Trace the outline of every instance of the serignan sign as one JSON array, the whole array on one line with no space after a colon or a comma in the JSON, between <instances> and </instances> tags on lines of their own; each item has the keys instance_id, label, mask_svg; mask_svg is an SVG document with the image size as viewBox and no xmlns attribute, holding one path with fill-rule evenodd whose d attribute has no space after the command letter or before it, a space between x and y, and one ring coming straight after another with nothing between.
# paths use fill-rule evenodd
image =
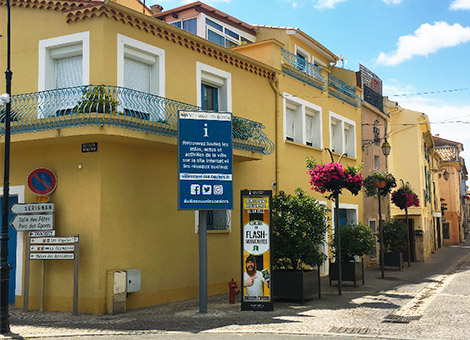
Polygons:
<instances>
[{"instance_id":1,"label":"serignan sign","mask_svg":"<svg viewBox=\"0 0 470 340\"><path fill-rule=\"evenodd\" d=\"M231 113L194 111L178 111L178 176L179 188L178 209L183 210L204 210L233 209L232 161L232 130Z\"/></svg>"}]
</instances>

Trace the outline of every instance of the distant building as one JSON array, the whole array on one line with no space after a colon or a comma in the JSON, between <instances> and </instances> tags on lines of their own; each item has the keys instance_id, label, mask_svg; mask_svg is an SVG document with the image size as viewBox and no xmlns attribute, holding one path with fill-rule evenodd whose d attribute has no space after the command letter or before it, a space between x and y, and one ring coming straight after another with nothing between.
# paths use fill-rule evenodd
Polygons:
<instances>
[{"instance_id":1,"label":"distant building","mask_svg":"<svg viewBox=\"0 0 470 340\"><path fill-rule=\"evenodd\" d=\"M442 197L446 203L445 220L443 223L443 236L445 245L457 244L464 242L465 234L468 229L467 204L466 182L468 175L464 158L459 155L465 149L462 143L442 138L438 136L433 136L433 138L436 148L442 159L440 164L441 174L445 171L447 179L443 176L439 176L439 184Z\"/></svg>"}]
</instances>

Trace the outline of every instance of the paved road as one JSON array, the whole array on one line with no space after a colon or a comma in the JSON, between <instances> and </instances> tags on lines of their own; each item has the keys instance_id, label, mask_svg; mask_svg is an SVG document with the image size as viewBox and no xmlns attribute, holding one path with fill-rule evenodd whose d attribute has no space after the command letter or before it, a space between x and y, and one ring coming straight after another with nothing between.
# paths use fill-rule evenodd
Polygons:
<instances>
[{"instance_id":1,"label":"paved road","mask_svg":"<svg viewBox=\"0 0 470 340\"><path fill-rule=\"evenodd\" d=\"M250 339L261 340L277 338L284 339L437 339L470 340L470 243L461 246L441 248L425 263L414 263L403 271L387 270L385 279L380 279L380 271L376 268L369 268L366 273L366 285L356 287L345 283L342 296L337 296L337 286L329 287L326 277L322 283L322 299L309 301L306 305L289 302L276 302L274 312L241 312L239 305L229 305L227 294L209 298L208 314L202 315L198 314L198 300L196 299L131 311L124 314L99 316L89 315L73 316L69 313L11 311L11 330L23 338L46 339L57 337L61 339L114 339L119 340L142 339Z\"/></svg>"}]
</instances>

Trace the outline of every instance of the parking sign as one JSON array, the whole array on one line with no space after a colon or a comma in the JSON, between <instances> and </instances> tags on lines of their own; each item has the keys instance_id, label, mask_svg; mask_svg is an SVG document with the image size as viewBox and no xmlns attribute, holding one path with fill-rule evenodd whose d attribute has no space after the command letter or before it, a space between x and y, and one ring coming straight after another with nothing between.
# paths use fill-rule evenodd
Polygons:
<instances>
[{"instance_id":1,"label":"parking sign","mask_svg":"<svg viewBox=\"0 0 470 340\"><path fill-rule=\"evenodd\" d=\"M206 210L233 209L232 161L232 130L231 113L219 112L187 111L179 111L178 116L178 177L179 187L178 210Z\"/></svg>"}]
</instances>

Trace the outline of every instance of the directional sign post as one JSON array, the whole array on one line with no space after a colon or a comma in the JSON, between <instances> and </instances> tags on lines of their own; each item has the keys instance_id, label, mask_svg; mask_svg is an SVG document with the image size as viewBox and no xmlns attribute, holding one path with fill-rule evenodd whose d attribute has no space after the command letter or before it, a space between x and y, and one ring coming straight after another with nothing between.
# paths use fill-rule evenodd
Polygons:
<instances>
[{"instance_id":1,"label":"directional sign post","mask_svg":"<svg viewBox=\"0 0 470 340\"><path fill-rule=\"evenodd\" d=\"M79 235L68 237L49 237L44 235L44 237L31 237L31 233L33 235L44 233L45 232L32 232L27 235L25 267L25 284L24 291L23 310L28 311L29 289L30 260L42 260L41 281L40 312L43 310L44 302L44 280L45 276L44 265L44 260L74 260L73 314L78 315L78 278L79 244Z\"/></svg>"},{"instance_id":2,"label":"directional sign post","mask_svg":"<svg viewBox=\"0 0 470 340\"><path fill-rule=\"evenodd\" d=\"M232 117L230 113L193 111L178 111L178 210L199 210L199 314L207 313L207 239L206 210L233 209L232 157Z\"/></svg>"},{"instance_id":3,"label":"directional sign post","mask_svg":"<svg viewBox=\"0 0 470 340\"><path fill-rule=\"evenodd\" d=\"M24 231L45 230L53 230L53 214L35 214L33 215L16 215L11 222L12 227L17 231Z\"/></svg>"},{"instance_id":4,"label":"directional sign post","mask_svg":"<svg viewBox=\"0 0 470 340\"><path fill-rule=\"evenodd\" d=\"M14 214L25 214L46 213L53 213L55 208L54 203L50 202L51 203L21 203L15 204L10 207L10 211Z\"/></svg>"}]
</instances>

